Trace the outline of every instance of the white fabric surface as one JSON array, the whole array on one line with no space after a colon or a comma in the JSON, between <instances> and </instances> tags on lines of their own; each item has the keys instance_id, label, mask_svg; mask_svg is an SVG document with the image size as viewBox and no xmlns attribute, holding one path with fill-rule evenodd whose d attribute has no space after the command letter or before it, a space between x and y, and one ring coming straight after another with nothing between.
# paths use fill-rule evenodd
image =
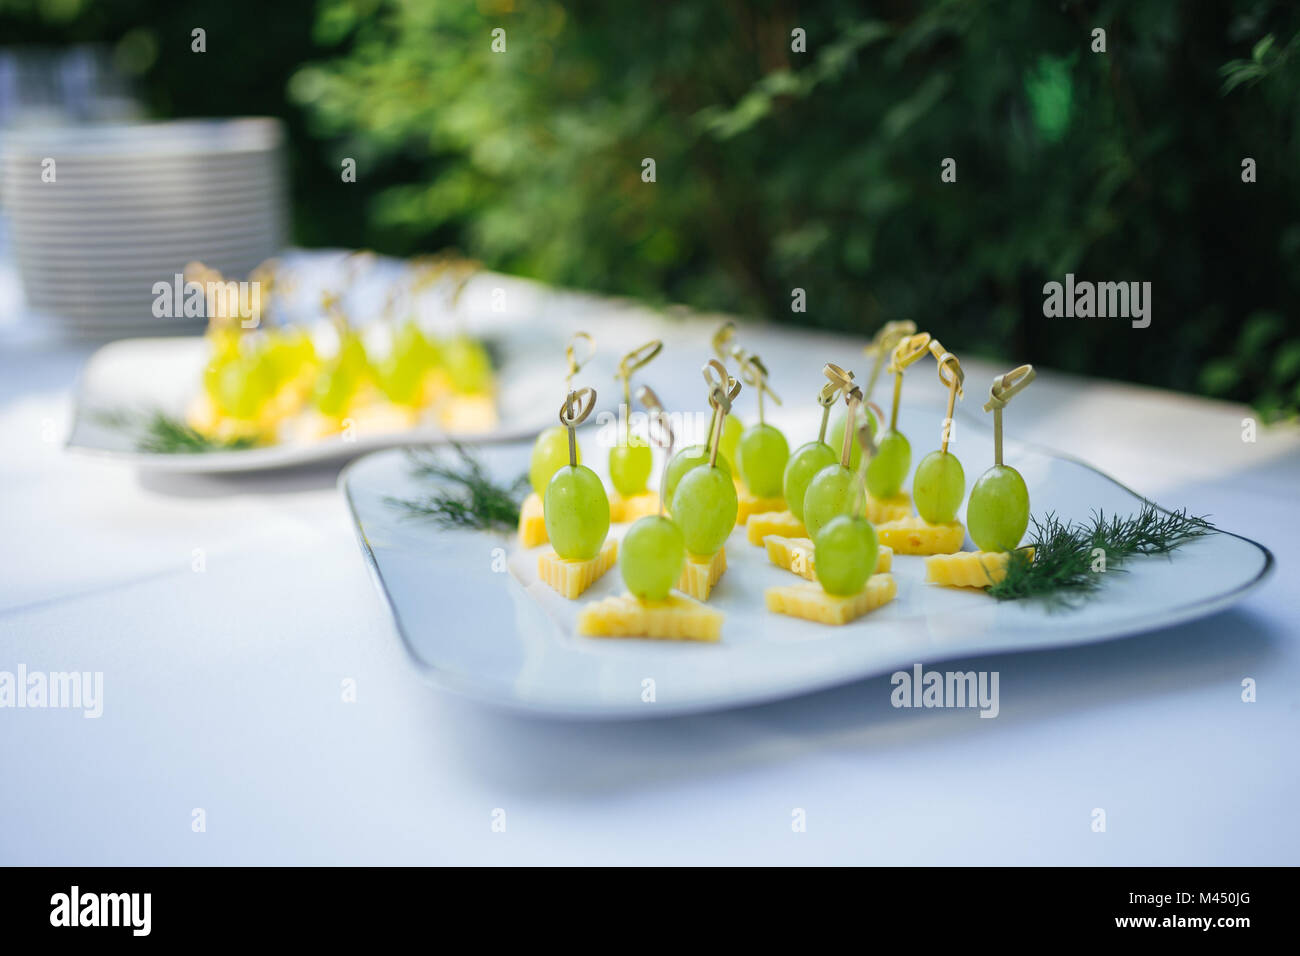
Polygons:
<instances>
[{"instance_id":1,"label":"white fabric surface","mask_svg":"<svg viewBox=\"0 0 1300 956\"><path fill-rule=\"evenodd\" d=\"M1272 548L1280 566L1268 584L1236 609L1192 625L1082 649L977 659L961 667L1001 672L1001 716L987 721L970 710L893 710L887 677L772 705L661 721L591 724L512 717L444 696L424 685L407 660L364 565L336 484L337 468L222 478L150 477L63 451L72 380L91 347L50 342L17 315L10 274L0 333L0 670L103 671L104 715L86 720L79 711L0 709L0 863L76 864L263 863L869 863L1294 864L1299 862L1300 651L1295 580L1300 439L1294 427L1262 430L1254 445L1240 441L1245 408L1045 372L1008 415L1017 436L1072 452L1161 503L1187 507ZM823 346L833 338L766 331L761 353ZM1241 680L1255 678L1259 701L1242 703ZM973 380L986 382L998 369L967 362ZM341 702L343 679L356 680L357 703ZM1092 832L1092 809L1106 809L1107 832ZM206 811L206 832L192 831L192 809ZM806 811L807 832L792 831L794 809ZM494 810L505 810L506 832L492 832ZM205 552L206 572L192 571L194 548Z\"/></svg>"}]
</instances>

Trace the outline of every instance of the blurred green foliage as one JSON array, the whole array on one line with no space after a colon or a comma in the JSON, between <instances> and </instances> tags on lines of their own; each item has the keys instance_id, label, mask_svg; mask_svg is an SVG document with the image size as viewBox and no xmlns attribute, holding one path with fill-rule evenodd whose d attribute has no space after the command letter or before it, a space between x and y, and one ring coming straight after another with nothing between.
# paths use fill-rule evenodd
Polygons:
<instances>
[{"instance_id":1,"label":"blurred green foliage","mask_svg":"<svg viewBox=\"0 0 1300 956\"><path fill-rule=\"evenodd\" d=\"M0 0L0 15L66 37L78 30L121 44L135 31L153 31L158 52L140 79L159 113L267 112L287 116L293 134L297 238L304 243L361 246L402 254L453 245L499 269L573 286L868 334L889 318L912 318L961 352L1250 400L1273 418L1300 408L1300 333L1293 306L1300 278L1300 9L1280 0L999 4L986 0L795 5L789 2L617 4L592 0L321 0L316 5L195 2L178 8L129 0L85 6L54 24L32 0ZM1152 282L1153 324L1137 330L1121 319L1048 319L1042 315L1043 285L1071 273L1084 280ZM229 28L210 32L208 61L188 56L188 30L206 17ZM358 182L340 182L342 157L358 160ZM790 312L795 288L807 290L808 312ZM957 182L941 182L941 161L957 162ZM1256 161L1257 182L1242 182L1242 160ZM656 182L641 179L645 158L655 159ZM493 52L493 29L505 30L505 52ZM1105 53L1092 50L1097 27L1106 29Z\"/></svg>"}]
</instances>

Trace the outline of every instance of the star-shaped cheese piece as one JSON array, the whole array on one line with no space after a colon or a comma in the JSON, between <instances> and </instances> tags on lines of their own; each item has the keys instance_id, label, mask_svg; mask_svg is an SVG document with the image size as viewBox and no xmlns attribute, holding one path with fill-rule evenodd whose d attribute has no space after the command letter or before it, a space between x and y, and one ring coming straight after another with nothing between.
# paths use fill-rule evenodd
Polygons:
<instances>
[{"instance_id":1,"label":"star-shaped cheese piece","mask_svg":"<svg viewBox=\"0 0 1300 956\"><path fill-rule=\"evenodd\" d=\"M520 546L524 548L531 548L547 542L548 536L545 524L543 502L541 498L537 493L533 492L527 496L521 506L518 531L518 538Z\"/></svg>"},{"instance_id":2,"label":"star-shaped cheese piece","mask_svg":"<svg viewBox=\"0 0 1300 956\"><path fill-rule=\"evenodd\" d=\"M880 542L889 545L897 554L918 555L951 554L960 550L965 539L965 528L960 522L938 525L933 525L914 515L908 517L875 525Z\"/></svg>"},{"instance_id":3,"label":"star-shaped cheese piece","mask_svg":"<svg viewBox=\"0 0 1300 956\"><path fill-rule=\"evenodd\" d=\"M803 522L787 509L782 511L765 512L752 515L747 522L747 538L750 543L761 546L767 536L772 535L794 538L806 537L807 532Z\"/></svg>"},{"instance_id":4,"label":"star-shaped cheese piece","mask_svg":"<svg viewBox=\"0 0 1300 956\"><path fill-rule=\"evenodd\" d=\"M678 590L700 601L706 601L712 589L727 568L725 547L712 555L701 556L688 553L682 573L677 586Z\"/></svg>"},{"instance_id":5,"label":"star-shaped cheese piece","mask_svg":"<svg viewBox=\"0 0 1300 956\"><path fill-rule=\"evenodd\" d=\"M897 592L897 586L892 574L882 573L871 576L858 593L850 596L829 595L819 584L802 582L794 585L768 588L765 592L766 606L770 611L829 625L844 625L893 600Z\"/></svg>"},{"instance_id":6,"label":"star-shaped cheese piece","mask_svg":"<svg viewBox=\"0 0 1300 956\"><path fill-rule=\"evenodd\" d=\"M912 501L908 492L902 490L899 494L885 499L877 499L868 492L866 498L865 517L874 524L878 524L908 518L912 513Z\"/></svg>"},{"instance_id":7,"label":"star-shaped cheese piece","mask_svg":"<svg viewBox=\"0 0 1300 956\"><path fill-rule=\"evenodd\" d=\"M926 560L926 581L946 587L985 588L1004 580L1011 552L996 552L974 551L929 556ZM1032 561L1034 548L1025 548L1028 558Z\"/></svg>"},{"instance_id":8,"label":"star-shaped cheese piece","mask_svg":"<svg viewBox=\"0 0 1300 956\"><path fill-rule=\"evenodd\" d=\"M812 541L807 538L789 538L773 535L766 538L764 542L769 560L777 566L790 571L810 581L816 581L815 549ZM875 573L891 572L893 551L889 546L880 545Z\"/></svg>"},{"instance_id":9,"label":"star-shaped cheese piece","mask_svg":"<svg viewBox=\"0 0 1300 956\"><path fill-rule=\"evenodd\" d=\"M647 491L643 493L625 498L614 491L609 497L611 523L631 523L642 517L656 515L659 509L659 498L657 493L653 491Z\"/></svg>"},{"instance_id":10,"label":"star-shaped cheese piece","mask_svg":"<svg viewBox=\"0 0 1300 956\"><path fill-rule=\"evenodd\" d=\"M627 594L607 598L588 604L579 614L577 629L579 634L594 637L637 637L657 639L714 642L719 640L724 614L678 592L671 592L663 601L645 601Z\"/></svg>"},{"instance_id":11,"label":"star-shaped cheese piece","mask_svg":"<svg viewBox=\"0 0 1300 956\"><path fill-rule=\"evenodd\" d=\"M540 579L565 598L574 599L579 596L615 564L617 556L617 541L607 538L596 557L586 560L572 560L560 558L554 551L547 551L538 557L538 572Z\"/></svg>"}]
</instances>

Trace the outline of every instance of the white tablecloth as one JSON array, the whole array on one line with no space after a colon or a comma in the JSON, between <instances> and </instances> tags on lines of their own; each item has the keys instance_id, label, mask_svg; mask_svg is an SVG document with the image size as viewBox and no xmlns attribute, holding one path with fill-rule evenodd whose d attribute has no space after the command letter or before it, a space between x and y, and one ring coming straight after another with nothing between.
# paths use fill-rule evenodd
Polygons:
<instances>
[{"instance_id":1,"label":"white tablecloth","mask_svg":"<svg viewBox=\"0 0 1300 956\"><path fill-rule=\"evenodd\" d=\"M1191 625L1092 647L966 661L962 668L1000 672L1001 715L991 721L970 710L893 710L887 677L772 705L661 721L604 724L524 719L449 698L423 684L409 663L365 568L331 467L249 477L151 477L63 451L72 380L92 347L50 342L14 311L12 274L0 274L9 301L0 319L0 671L103 671L103 716L92 720L73 710L0 709L0 862L56 864L279 863L1020 863L1239 864L1300 862L1300 652L1296 582L1300 440L1294 428L1261 429L1257 443L1241 442L1242 407L1045 372L1014 410L1015 435L1073 452L1159 502L1188 508L1273 548L1280 568L1264 588L1234 610ZM760 354L808 343L806 335L762 332ZM1242 702L1242 679L1256 680L1258 702ZM972 378L985 383L996 370L970 362ZM355 680L357 702L342 702L341 683ZM1106 832L1093 831L1094 808L1106 810ZM791 827L795 810L805 811L806 832Z\"/></svg>"}]
</instances>

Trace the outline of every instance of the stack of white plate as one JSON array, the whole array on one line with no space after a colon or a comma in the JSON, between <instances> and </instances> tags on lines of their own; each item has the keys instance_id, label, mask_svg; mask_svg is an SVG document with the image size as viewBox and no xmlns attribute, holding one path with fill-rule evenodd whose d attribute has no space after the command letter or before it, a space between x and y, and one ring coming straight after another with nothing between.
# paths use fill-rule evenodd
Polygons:
<instances>
[{"instance_id":1,"label":"stack of white plate","mask_svg":"<svg viewBox=\"0 0 1300 956\"><path fill-rule=\"evenodd\" d=\"M203 320L155 315L156 282L172 283L187 263L197 260L233 279L244 279L257 264L277 253L284 246L286 217L281 127L268 118L24 130L7 137L0 160L0 200L10 221L10 241L29 308L69 331L108 336L195 330Z\"/></svg>"}]
</instances>

